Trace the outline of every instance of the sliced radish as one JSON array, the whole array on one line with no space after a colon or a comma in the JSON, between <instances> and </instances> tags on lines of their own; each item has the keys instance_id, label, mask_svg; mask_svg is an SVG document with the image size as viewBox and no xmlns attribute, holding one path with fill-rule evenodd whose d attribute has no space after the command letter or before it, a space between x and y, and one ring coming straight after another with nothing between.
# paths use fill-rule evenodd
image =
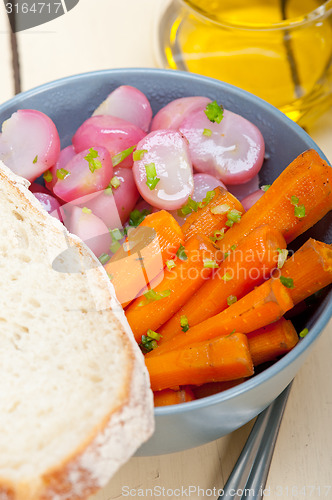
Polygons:
<instances>
[{"instance_id":1,"label":"sliced radish","mask_svg":"<svg viewBox=\"0 0 332 500\"><path fill-rule=\"evenodd\" d=\"M121 152L122 152L135 145L146 135L145 132L133 124L120 118L104 115L93 116L85 121L79 128L75 134L72 141L76 152L80 152L91 147L91 145L101 146L107 149L112 157ZM131 167L133 163L132 154L129 154L124 160L119 163L119 166L126 167Z\"/></svg>"},{"instance_id":2,"label":"sliced radish","mask_svg":"<svg viewBox=\"0 0 332 500\"><path fill-rule=\"evenodd\" d=\"M50 196L51 192L49 190L42 185L37 182L34 182L30 184L29 189L32 193L42 193L49 194Z\"/></svg>"},{"instance_id":3,"label":"sliced radish","mask_svg":"<svg viewBox=\"0 0 332 500\"><path fill-rule=\"evenodd\" d=\"M43 113L36 110L27 109L17 111L6 121L2 124L2 133L0 137L0 159L15 173L22 176L32 182L44 172L55 164L58 158L60 150L60 139L55 125L51 119Z\"/></svg>"},{"instance_id":4,"label":"sliced radish","mask_svg":"<svg viewBox=\"0 0 332 500\"><path fill-rule=\"evenodd\" d=\"M186 116L194 111L198 109L204 109L211 100L205 97L197 96L186 97L173 100L160 110L158 112L153 119L151 125L151 131L162 129L172 129L177 130Z\"/></svg>"},{"instance_id":5,"label":"sliced radish","mask_svg":"<svg viewBox=\"0 0 332 500\"><path fill-rule=\"evenodd\" d=\"M109 252L110 245L112 244L112 239L107 227L102 220L92 213L89 209L76 207L72 206L71 209L71 215L69 220L66 224L70 232L76 235L84 241L86 245L90 248L97 257L99 257L103 254Z\"/></svg>"},{"instance_id":6,"label":"sliced radish","mask_svg":"<svg viewBox=\"0 0 332 500\"><path fill-rule=\"evenodd\" d=\"M56 174L57 170L59 170L66 167L67 163L76 155L76 151L72 145L71 145L61 150L57 161L54 166L50 167L49 171L44 174L45 184L48 189L52 191L58 179Z\"/></svg>"},{"instance_id":7,"label":"sliced radish","mask_svg":"<svg viewBox=\"0 0 332 500\"><path fill-rule=\"evenodd\" d=\"M138 144L136 153L141 155L140 159L134 162L133 171L136 184L141 196L149 203L153 206L161 209L172 210L179 208L184 204L192 193L194 189L192 167L189 155L188 144L186 140L179 132L171 130L159 130L149 134Z\"/></svg>"},{"instance_id":8,"label":"sliced radish","mask_svg":"<svg viewBox=\"0 0 332 500\"><path fill-rule=\"evenodd\" d=\"M60 220L62 220L61 210L61 206L59 202L52 196L43 192L35 192L34 194L35 196L41 204L44 209L45 210L50 214Z\"/></svg>"},{"instance_id":9,"label":"sliced radish","mask_svg":"<svg viewBox=\"0 0 332 500\"><path fill-rule=\"evenodd\" d=\"M85 195L98 192L107 187L113 175L113 168L111 158L109 152L104 147L94 147L81 152L73 157L66 165L63 169L57 170L57 176L58 180L53 189L54 194L64 201L69 202L73 201Z\"/></svg>"},{"instance_id":10,"label":"sliced radish","mask_svg":"<svg viewBox=\"0 0 332 500\"><path fill-rule=\"evenodd\" d=\"M190 153L194 168L200 172L208 173L216 177L226 184L239 184L247 182L258 173L263 163L265 150L263 137L256 126L241 116L224 109L223 118L220 123L210 122L203 109L192 112L185 118L181 125L180 130L188 140Z\"/></svg>"},{"instance_id":11,"label":"sliced radish","mask_svg":"<svg viewBox=\"0 0 332 500\"><path fill-rule=\"evenodd\" d=\"M120 167L114 170L114 175L120 182L120 186L113 190L114 197L121 221L122 221L123 225L128 218L131 212L134 208L139 198L139 194L134 178L133 171L130 169Z\"/></svg>"},{"instance_id":12,"label":"sliced radish","mask_svg":"<svg viewBox=\"0 0 332 500\"><path fill-rule=\"evenodd\" d=\"M260 189L256 191L247 196L248 197L243 198L241 202L246 212L250 208L263 196L264 192L264 191Z\"/></svg>"},{"instance_id":13,"label":"sliced radish","mask_svg":"<svg viewBox=\"0 0 332 500\"><path fill-rule=\"evenodd\" d=\"M93 113L93 116L98 115L109 115L121 118L135 125L146 132L148 131L152 117L152 111L151 106L146 96L141 91L134 87L124 85L118 87L112 92L108 96Z\"/></svg>"}]
</instances>

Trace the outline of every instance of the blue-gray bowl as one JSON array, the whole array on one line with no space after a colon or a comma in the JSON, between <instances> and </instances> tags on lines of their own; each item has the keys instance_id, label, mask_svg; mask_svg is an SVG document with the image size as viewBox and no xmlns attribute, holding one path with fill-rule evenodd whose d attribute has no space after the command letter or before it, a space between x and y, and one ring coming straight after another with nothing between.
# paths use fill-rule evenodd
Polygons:
<instances>
[{"instance_id":1,"label":"blue-gray bowl","mask_svg":"<svg viewBox=\"0 0 332 500\"><path fill-rule=\"evenodd\" d=\"M182 96L202 95L222 102L225 107L244 116L258 126L265 138L267 157L260 174L261 184L270 184L294 158L308 148L314 148L325 159L324 155L306 132L273 107L255 96L225 83L188 73L153 69L121 69L88 73L58 80L20 94L0 106L0 124L18 109L27 108L39 109L51 117L58 128L63 147L68 146L75 131L109 93L118 86L124 84L135 86L145 93L150 100L154 113L171 100ZM258 414L278 396L294 377L332 314L331 290L327 290L305 316L297 319L299 328L306 326L310 332L292 351L274 364L242 384L218 394L184 404L155 408L156 430L154 436L139 450L138 455L157 455L187 449L212 441L242 426ZM326 217L294 242L295 249L307 238L312 237L327 242L332 242L332 217L329 213Z\"/></svg>"}]
</instances>

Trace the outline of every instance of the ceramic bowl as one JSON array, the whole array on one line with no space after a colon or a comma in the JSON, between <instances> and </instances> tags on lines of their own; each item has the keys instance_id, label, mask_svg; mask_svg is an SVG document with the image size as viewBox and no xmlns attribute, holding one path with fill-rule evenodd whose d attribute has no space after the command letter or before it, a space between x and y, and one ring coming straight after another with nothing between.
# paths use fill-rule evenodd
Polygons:
<instances>
[{"instance_id":1,"label":"ceramic bowl","mask_svg":"<svg viewBox=\"0 0 332 500\"><path fill-rule=\"evenodd\" d=\"M258 98L242 90L219 81L192 74L168 70L146 69L121 69L87 73L58 80L20 94L0 106L0 124L19 108L33 108L42 111L51 117L57 126L62 142L62 147L68 146L75 131L113 89L124 84L135 86L145 93L149 99L154 113L173 99L186 96L203 95L222 103L225 108L240 114L257 125L263 134L266 145L266 159L260 173L260 184L270 184L294 158L308 148L315 148L324 159L323 154L307 133L275 108ZM306 313L296 319L296 326L300 328L307 327L310 333L289 353L281 359L242 384L215 395L187 403L155 408L156 430L152 438L140 448L137 455L158 455L187 449L207 443L235 430L252 419L274 400L292 380L303 363L332 314L331 289L328 289ZM299 247L306 238L313 237L326 242L332 242L332 218L331 213L294 242L293 248Z\"/></svg>"}]
</instances>

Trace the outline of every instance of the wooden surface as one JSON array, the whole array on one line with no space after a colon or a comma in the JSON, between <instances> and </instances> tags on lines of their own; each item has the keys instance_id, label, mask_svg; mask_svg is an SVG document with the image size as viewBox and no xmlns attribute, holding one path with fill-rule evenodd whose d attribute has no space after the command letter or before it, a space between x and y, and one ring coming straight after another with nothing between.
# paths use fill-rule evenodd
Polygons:
<instances>
[{"instance_id":1,"label":"wooden surface","mask_svg":"<svg viewBox=\"0 0 332 500\"><path fill-rule=\"evenodd\" d=\"M98 69L121 67L151 67L155 66L153 48L153 30L161 0L80 0L78 6L64 16L42 26L18 34L23 90L63 76ZM332 498L332 362L332 322L329 323L295 380L287 406L268 479L266 498L274 499L283 498ZM243 446L252 426L252 422L237 431L213 443L181 453L151 458L133 458L119 471L106 488L90 499L93 500L111 500L125 495L129 488L136 489L131 493L139 496L139 488L165 487L164 497L177 498L176 488L199 487L204 490L222 488ZM13 96L13 85L8 24L2 2L0 8L0 66L1 70L0 87L0 103ZM332 110L330 110L308 131L328 157L332 161ZM204 493L191 490L190 498L201 498ZM148 491L146 497L154 498Z\"/></svg>"}]
</instances>

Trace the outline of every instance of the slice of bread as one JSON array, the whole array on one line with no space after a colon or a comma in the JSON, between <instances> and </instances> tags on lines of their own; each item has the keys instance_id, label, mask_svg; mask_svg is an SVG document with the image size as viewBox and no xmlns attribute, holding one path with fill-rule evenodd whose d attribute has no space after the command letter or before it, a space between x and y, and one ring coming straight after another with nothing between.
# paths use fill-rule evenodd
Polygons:
<instances>
[{"instance_id":1,"label":"slice of bread","mask_svg":"<svg viewBox=\"0 0 332 500\"><path fill-rule=\"evenodd\" d=\"M121 307L115 298L114 290L104 269L86 246L77 238L69 233L59 221L47 214L27 188L29 183L11 172L0 163L0 456L0 500L73 500L84 499L106 484L112 475L154 431L153 401L143 357L133 337Z\"/></svg>"}]
</instances>

